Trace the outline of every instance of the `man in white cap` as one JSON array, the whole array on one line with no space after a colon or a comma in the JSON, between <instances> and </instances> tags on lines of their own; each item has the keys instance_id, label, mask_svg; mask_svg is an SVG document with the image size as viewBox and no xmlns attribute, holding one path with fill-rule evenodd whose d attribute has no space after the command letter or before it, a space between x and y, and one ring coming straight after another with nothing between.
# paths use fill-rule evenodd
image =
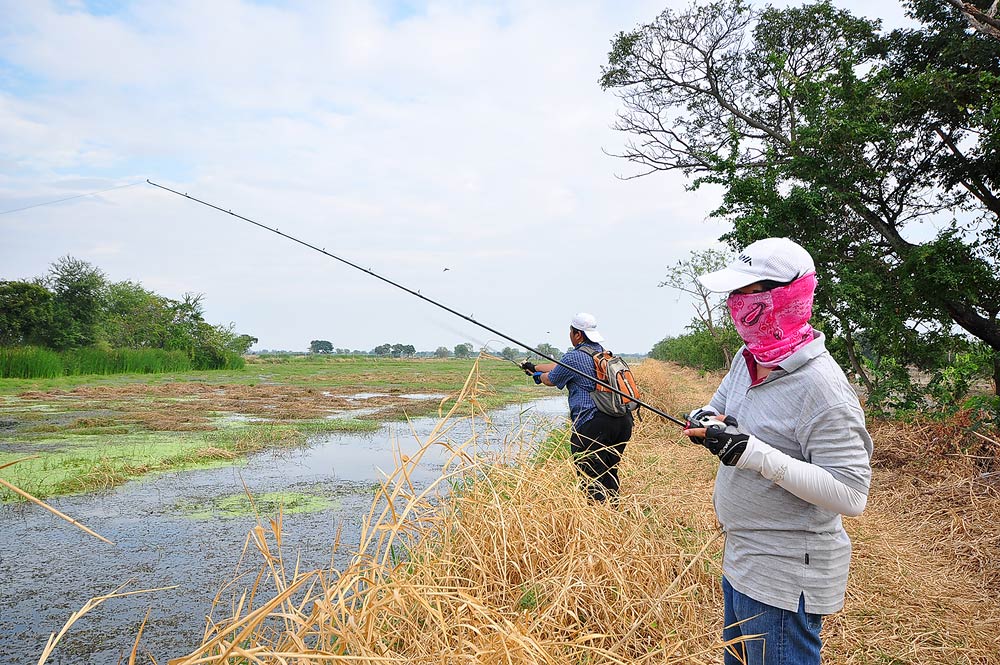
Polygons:
<instances>
[{"instance_id":1,"label":"man in white cap","mask_svg":"<svg viewBox=\"0 0 1000 665\"><path fill-rule=\"evenodd\" d=\"M574 316L570 324L569 339L574 348L561 358L560 362L592 378L585 378L561 365L553 363L535 364L527 361L520 366L538 383L559 388L568 387L568 400L572 422L571 449L578 474L582 478L589 498L596 502L617 501L620 485L617 467L632 432L633 418L631 412L621 416L613 416L600 412L590 394L596 389L596 369L592 354L605 351L601 344L605 339L598 330L596 318L588 313L582 312Z\"/></svg>"},{"instance_id":2,"label":"man in white cap","mask_svg":"<svg viewBox=\"0 0 1000 665\"><path fill-rule=\"evenodd\" d=\"M852 548L840 516L858 516L865 507L870 484L872 443L858 399L843 372L825 348L825 337L809 325L816 282L813 260L806 250L787 238L770 238L750 244L727 268L698 277L708 290L730 293L727 304L736 327L745 343L709 404L690 413L685 434L721 459L712 500L726 536L723 566L724 640L748 638L725 653L725 665L820 664L822 616L842 609Z\"/></svg>"}]
</instances>

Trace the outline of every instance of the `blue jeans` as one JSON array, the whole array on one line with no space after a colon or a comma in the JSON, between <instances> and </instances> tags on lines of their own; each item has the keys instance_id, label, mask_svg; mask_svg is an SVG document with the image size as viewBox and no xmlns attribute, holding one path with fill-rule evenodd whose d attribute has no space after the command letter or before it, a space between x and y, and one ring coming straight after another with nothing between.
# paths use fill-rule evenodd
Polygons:
<instances>
[{"instance_id":1,"label":"blue jeans","mask_svg":"<svg viewBox=\"0 0 1000 665\"><path fill-rule=\"evenodd\" d=\"M804 609L804 596L800 596L798 611L792 612L759 602L739 592L723 576L722 581L724 597L724 620L723 639L727 641L744 636L759 636L726 648L724 659L725 665L820 665L822 615L806 613Z\"/></svg>"}]
</instances>

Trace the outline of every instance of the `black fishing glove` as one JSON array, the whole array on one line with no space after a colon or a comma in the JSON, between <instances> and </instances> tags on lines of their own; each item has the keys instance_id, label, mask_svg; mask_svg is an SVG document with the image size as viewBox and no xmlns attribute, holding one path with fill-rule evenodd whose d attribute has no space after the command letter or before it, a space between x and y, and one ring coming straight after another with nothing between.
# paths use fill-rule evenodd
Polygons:
<instances>
[{"instance_id":1,"label":"black fishing glove","mask_svg":"<svg viewBox=\"0 0 1000 665\"><path fill-rule=\"evenodd\" d=\"M725 466L735 466L738 461L745 451L750 436L739 432L736 419L732 416L726 416L723 421L714 420L706 423L706 435L701 444L718 457Z\"/></svg>"},{"instance_id":2,"label":"black fishing glove","mask_svg":"<svg viewBox=\"0 0 1000 665\"><path fill-rule=\"evenodd\" d=\"M521 369L525 371L526 375L530 375L534 374L537 370L535 364L529 361L525 361L519 365Z\"/></svg>"},{"instance_id":3,"label":"black fishing glove","mask_svg":"<svg viewBox=\"0 0 1000 665\"><path fill-rule=\"evenodd\" d=\"M705 418L713 417L719 415L713 409L694 409L687 417L686 429L690 429L706 427ZM688 438L694 443L698 445L704 445L704 438L692 436Z\"/></svg>"}]
</instances>

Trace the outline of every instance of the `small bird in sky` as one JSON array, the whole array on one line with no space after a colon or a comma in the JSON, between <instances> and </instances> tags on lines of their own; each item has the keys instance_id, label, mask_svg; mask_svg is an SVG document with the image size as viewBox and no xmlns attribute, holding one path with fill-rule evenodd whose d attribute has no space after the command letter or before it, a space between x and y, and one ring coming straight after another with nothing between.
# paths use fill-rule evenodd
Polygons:
<instances>
[{"instance_id":1,"label":"small bird in sky","mask_svg":"<svg viewBox=\"0 0 1000 665\"><path fill-rule=\"evenodd\" d=\"M447 268L447 267L443 269L443 272L451 270L449 269L451 268Z\"/></svg>"}]
</instances>

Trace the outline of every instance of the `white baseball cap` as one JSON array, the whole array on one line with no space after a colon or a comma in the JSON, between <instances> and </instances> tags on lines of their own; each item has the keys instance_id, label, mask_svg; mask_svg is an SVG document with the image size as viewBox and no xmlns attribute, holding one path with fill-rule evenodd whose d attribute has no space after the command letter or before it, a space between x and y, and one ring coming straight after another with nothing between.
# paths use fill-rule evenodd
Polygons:
<instances>
[{"instance_id":1,"label":"white baseball cap","mask_svg":"<svg viewBox=\"0 0 1000 665\"><path fill-rule=\"evenodd\" d=\"M790 282L809 273L815 272L815 267L812 257L804 248L787 238L767 238L748 245L730 265L720 270L697 277L705 288L714 292L731 292L759 281L768 280L780 282Z\"/></svg>"},{"instance_id":2,"label":"white baseball cap","mask_svg":"<svg viewBox=\"0 0 1000 665\"><path fill-rule=\"evenodd\" d=\"M586 337L589 341L598 343L604 341L604 339L597 329L597 322L595 317L591 314L584 312L580 312L574 316L571 322L572 327L583 332Z\"/></svg>"}]
</instances>

